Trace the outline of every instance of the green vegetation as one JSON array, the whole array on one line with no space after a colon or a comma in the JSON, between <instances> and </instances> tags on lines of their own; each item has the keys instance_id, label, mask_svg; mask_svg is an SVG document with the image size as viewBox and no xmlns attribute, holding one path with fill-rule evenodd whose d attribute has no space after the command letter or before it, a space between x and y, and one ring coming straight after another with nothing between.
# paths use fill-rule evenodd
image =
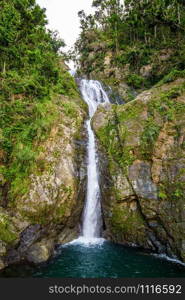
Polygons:
<instances>
[{"instance_id":1,"label":"green vegetation","mask_svg":"<svg viewBox=\"0 0 185 300\"><path fill-rule=\"evenodd\" d=\"M143 110L144 106L143 103L139 102L132 101L132 103L128 103L123 106L116 106L118 105L113 106L113 112L112 110L113 115L104 116L107 120L105 126L101 127L96 133L101 143L109 157L110 163L110 168L113 174L115 167L115 161L118 166L122 168L125 174L127 174L128 168L132 163L134 161L135 157L133 153L134 147L125 143L128 139L128 135L130 140L135 137L135 129L136 131L140 122L139 118L140 114ZM133 123L136 128L129 128L129 123L133 121ZM111 161L113 162L111 165Z\"/></svg>"},{"instance_id":2,"label":"green vegetation","mask_svg":"<svg viewBox=\"0 0 185 300\"><path fill-rule=\"evenodd\" d=\"M129 154L129 148L125 147L123 147L124 143L124 137L127 133L127 130L124 126L124 132L121 140L119 135L118 128L118 124L113 121L114 122L109 121L107 125L99 130L97 133L97 135L100 140L102 144L105 148L108 155L109 155L109 159L115 161L120 167L130 164L130 160L132 160Z\"/></svg>"},{"instance_id":3,"label":"green vegetation","mask_svg":"<svg viewBox=\"0 0 185 300\"><path fill-rule=\"evenodd\" d=\"M177 120L182 117L182 115L185 111L185 105L183 102L179 101L176 100L177 97L184 93L185 89L185 84L183 83L171 88L170 88L165 91L158 93L155 94L152 100L149 104L149 111L152 116L154 116L156 112L160 114L164 122L167 121L172 121Z\"/></svg>"},{"instance_id":4,"label":"green vegetation","mask_svg":"<svg viewBox=\"0 0 185 300\"><path fill-rule=\"evenodd\" d=\"M184 76L185 62L185 3L181 0L124 0L124 8L121 0L94 0L93 5L95 13L87 16L83 11L79 12L81 23L82 32L76 43L74 57L78 57L77 61L80 73L95 76L99 74L99 78L104 81L111 78L111 80L126 81L131 88L138 89L144 89L153 85L160 81L163 82L168 82L178 77Z\"/></svg>"},{"instance_id":5,"label":"green vegetation","mask_svg":"<svg viewBox=\"0 0 185 300\"><path fill-rule=\"evenodd\" d=\"M126 83L131 86L135 88L141 88L143 86L144 82L144 81L143 77L140 76L136 74L129 74L126 78Z\"/></svg>"},{"instance_id":6,"label":"green vegetation","mask_svg":"<svg viewBox=\"0 0 185 300\"><path fill-rule=\"evenodd\" d=\"M16 234L12 229L12 225L10 225L10 220L9 216L5 214L0 210L0 240L1 240L8 243L12 243L17 239L17 235Z\"/></svg>"},{"instance_id":7,"label":"green vegetation","mask_svg":"<svg viewBox=\"0 0 185 300\"><path fill-rule=\"evenodd\" d=\"M175 70L175 69L173 70L168 74L165 76L164 77L157 85L158 86L160 86L166 83L168 83L172 82L177 79L180 78L184 78L185 76L185 70L179 71L180 70Z\"/></svg>"},{"instance_id":8,"label":"green vegetation","mask_svg":"<svg viewBox=\"0 0 185 300\"><path fill-rule=\"evenodd\" d=\"M138 212L139 211L133 212L131 211L128 206L118 206L118 205L113 208L112 215L110 222L112 228L112 232L115 234L116 237L117 234L122 236L127 240L131 239L133 235L136 235L137 237L137 231L135 231L135 228L140 228L143 226L143 222L142 218Z\"/></svg>"},{"instance_id":9,"label":"green vegetation","mask_svg":"<svg viewBox=\"0 0 185 300\"><path fill-rule=\"evenodd\" d=\"M27 192L29 185L29 180L28 176L35 167L37 157L39 153L39 143L43 142L48 136L52 127L57 121L59 117L60 108L68 115L74 116L73 104L63 102L58 100L58 94L73 97L79 97L74 79L70 76L65 65L63 55L60 50L64 43L61 39L58 38L57 33L46 30L45 26L47 22L44 9L41 9L35 2L35 0L0 0L0 49L1 53L0 60L0 165L1 176L0 174L1 185L3 188L8 187L8 197L13 198L23 195Z\"/></svg>"},{"instance_id":10,"label":"green vegetation","mask_svg":"<svg viewBox=\"0 0 185 300\"><path fill-rule=\"evenodd\" d=\"M144 159L150 159L153 152L153 148L156 140L160 132L161 126L158 124L156 124L156 119L155 121L152 117L147 120L146 120L143 132L141 138L141 152Z\"/></svg>"}]
</instances>

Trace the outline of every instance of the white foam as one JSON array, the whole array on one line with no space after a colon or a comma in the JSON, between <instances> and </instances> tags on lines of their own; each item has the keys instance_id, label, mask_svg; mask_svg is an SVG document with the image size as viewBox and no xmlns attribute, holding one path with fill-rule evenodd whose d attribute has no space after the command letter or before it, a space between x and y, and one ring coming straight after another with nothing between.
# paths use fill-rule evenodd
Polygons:
<instances>
[{"instance_id":1,"label":"white foam","mask_svg":"<svg viewBox=\"0 0 185 300\"><path fill-rule=\"evenodd\" d=\"M169 261L174 263L179 264L183 266L185 266L185 263L184 263L177 259L173 258L170 257L165 254L151 254L154 256L161 259Z\"/></svg>"},{"instance_id":2,"label":"white foam","mask_svg":"<svg viewBox=\"0 0 185 300\"><path fill-rule=\"evenodd\" d=\"M102 238L88 238L81 236L80 237L62 246L77 245L79 245L87 247L95 246L100 245L102 245L106 240Z\"/></svg>"}]
</instances>

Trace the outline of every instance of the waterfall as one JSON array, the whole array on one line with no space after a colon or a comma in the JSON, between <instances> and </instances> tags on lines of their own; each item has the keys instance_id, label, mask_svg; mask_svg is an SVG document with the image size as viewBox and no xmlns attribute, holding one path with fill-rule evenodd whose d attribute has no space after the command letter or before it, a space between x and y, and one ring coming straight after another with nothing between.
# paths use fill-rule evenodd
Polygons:
<instances>
[{"instance_id":1,"label":"waterfall","mask_svg":"<svg viewBox=\"0 0 185 300\"><path fill-rule=\"evenodd\" d=\"M100 192L98 176L98 157L96 149L95 136L93 131L91 127L91 120L99 104L108 103L109 99L105 91L104 91L100 82L93 80L87 80L83 79L80 83L80 88L82 96L84 100L87 104L89 109L89 118L86 122L87 129L88 135L88 144L87 151L88 155L87 166L87 187L86 200L83 214L82 233L82 239L88 242L100 237L102 222L101 213Z\"/></svg>"}]
</instances>

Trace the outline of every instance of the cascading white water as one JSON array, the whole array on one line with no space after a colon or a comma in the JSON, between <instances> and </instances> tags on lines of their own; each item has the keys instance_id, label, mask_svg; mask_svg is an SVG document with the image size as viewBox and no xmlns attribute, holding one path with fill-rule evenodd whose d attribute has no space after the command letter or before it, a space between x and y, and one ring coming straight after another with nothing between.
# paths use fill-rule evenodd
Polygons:
<instances>
[{"instance_id":1,"label":"cascading white water","mask_svg":"<svg viewBox=\"0 0 185 300\"><path fill-rule=\"evenodd\" d=\"M91 240L100 236L101 227L102 223L101 218L101 214L100 191L98 177L98 167L97 169L98 162L98 158L96 150L95 138L94 133L91 127L91 120L99 104L108 103L109 99L105 91L104 91L100 82L93 80L87 80L83 79L80 84L80 88L84 101L88 104L89 110L89 118L86 122L88 134L88 154L87 177L87 188L86 201L83 214L82 237L87 240Z\"/></svg>"},{"instance_id":2,"label":"cascading white water","mask_svg":"<svg viewBox=\"0 0 185 300\"><path fill-rule=\"evenodd\" d=\"M90 120L87 121L88 141L88 162L87 173L88 177L87 186L87 191L86 202L84 210L83 217L82 235L87 238L99 237L100 235L101 219L101 208L99 198L99 182L98 184L97 162L95 144L95 139L94 134L91 128Z\"/></svg>"},{"instance_id":3,"label":"cascading white water","mask_svg":"<svg viewBox=\"0 0 185 300\"><path fill-rule=\"evenodd\" d=\"M88 145L87 150L88 154L87 169L87 187L86 200L84 209L83 214L83 220L81 236L71 242L66 244L66 246L70 244L81 244L85 245L98 244L102 244L104 241L104 239L100 237L102 222L101 214L100 191L98 176L98 158L96 150L95 136L93 131L91 127L91 120L99 104L110 103L109 99L107 95L99 81L82 79L80 82L80 89L82 96L84 100L87 104L89 109L89 118L86 122L87 129L88 135Z\"/></svg>"}]
</instances>

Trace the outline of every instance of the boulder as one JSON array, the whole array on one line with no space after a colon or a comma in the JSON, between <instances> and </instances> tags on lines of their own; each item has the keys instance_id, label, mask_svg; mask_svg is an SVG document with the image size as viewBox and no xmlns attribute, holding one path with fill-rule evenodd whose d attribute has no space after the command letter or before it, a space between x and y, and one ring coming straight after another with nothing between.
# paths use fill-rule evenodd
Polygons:
<instances>
[{"instance_id":1,"label":"boulder","mask_svg":"<svg viewBox=\"0 0 185 300\"><path fill-rule=\"evenodd\" d=\"M43 239L43 240L37 243L36 243L30 247L25 256L27 261L30 263L37 264L39 264L47 261L53 253L54 249L54 242L53 240L49 240Z\"/></svg>"}]
</instances>

